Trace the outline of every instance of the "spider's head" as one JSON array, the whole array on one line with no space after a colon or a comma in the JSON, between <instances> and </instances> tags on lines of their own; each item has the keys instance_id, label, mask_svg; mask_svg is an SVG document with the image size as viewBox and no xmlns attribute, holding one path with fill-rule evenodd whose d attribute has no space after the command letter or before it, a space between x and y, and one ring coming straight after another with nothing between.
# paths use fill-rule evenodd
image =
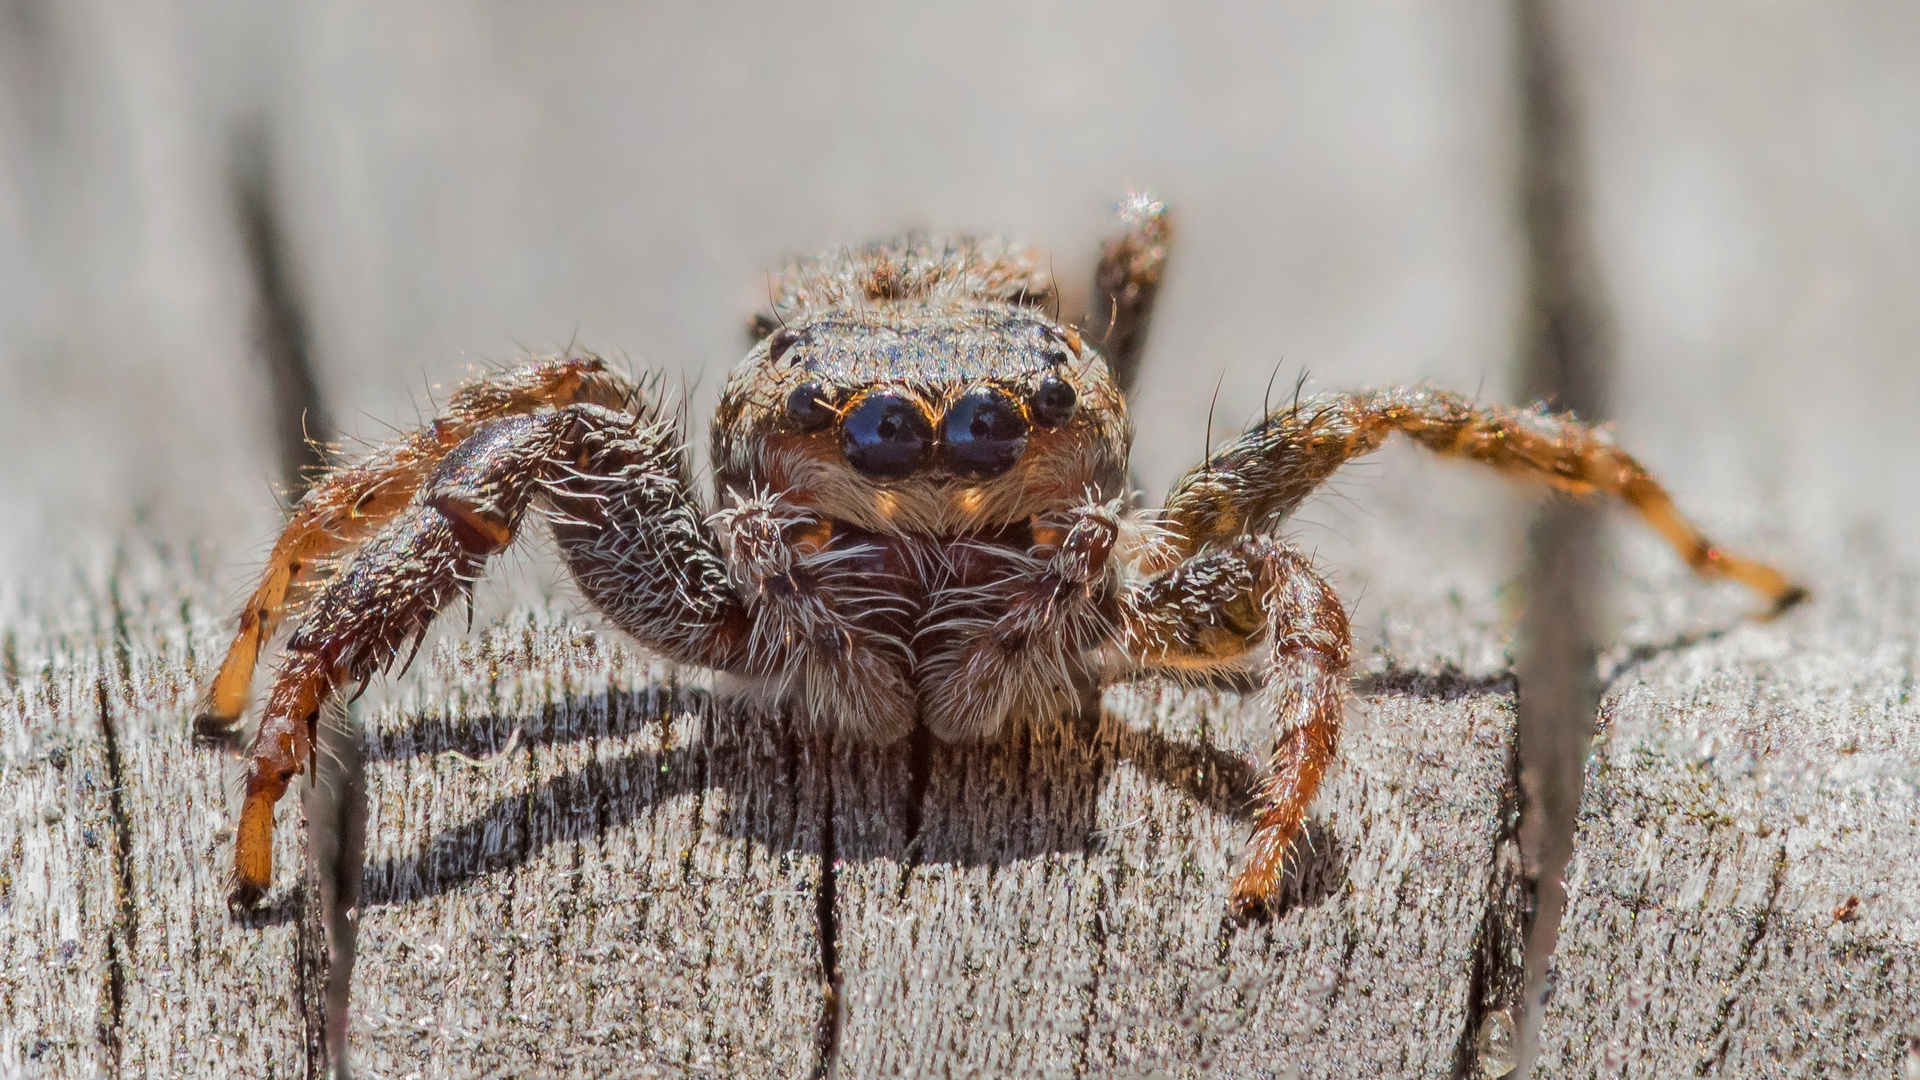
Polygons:
<instances>
[{"instance_id":1,"label":"spider's head","mask_svg":"<svg viewBox=\"0 0 1920 1080\"><path fill-rule=\"evenodd\" d=\"M1029 275L1008 295L1009 251L934 245L908 238L844 256L837 276L815 275L806 305L761 340L728 381L713 430L717 482L723 490L771 489L822 516L872 530L944 534L997 526L1086 501L1089 493L1111 499L1124 484L1130 431L1123 400L1102 357L1073 329L1055 323L1032 297L1051 300ZM820 293L850 277L860 287L852 296ZM942 279L928 268L959 267Z\"/></svg>"}]
</instances>

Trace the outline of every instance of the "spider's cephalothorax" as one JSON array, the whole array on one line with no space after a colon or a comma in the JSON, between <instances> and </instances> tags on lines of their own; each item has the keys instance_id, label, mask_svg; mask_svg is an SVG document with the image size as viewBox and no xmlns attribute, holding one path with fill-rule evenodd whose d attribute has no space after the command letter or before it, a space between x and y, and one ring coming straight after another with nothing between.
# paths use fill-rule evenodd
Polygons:
<instances>
[{"instance_id":1,"label":"spider's cephalothorax","mask_svg":"<svg viewBox=\"0 0 1920 1080\"><path fill-rule=\"evenodd\" d=\"M1161 204L1138 195L1121 204L1121 229L1103 248L1086 317L1063 321L1043 257L993 239L942 241L914 236L800 262L783 273L756 346L730 377L713 427L714 505L694 492L679 429L649 381L636 386L591 356L538 360L464 386L434 422L326 475L299 503L239 621L238 633L207 695L202 730L229 731L244 713L259 652L294 605L302 609L253 743L235 854L234 904L251 906L271 882L272 807L312 754L317 715L332 694L389 666L518 534L530 509L541 511L585 600L643 645L673 659L755 681L808 719L878 741L897 739L921 722L940 739L992 737L1011 718L1056 716L1094 686L1159 674L1187 677L1237 670L1261 678L1277 732L1249 849L1228 901L1241 914L1266 905L1287 848L1336 749L1350 646L1345 608L1304 557L1273 533L1336 468L1400 431L1426 446L1581 493L1615 494L1637 509L1697 570L1750 584L1781 608L1804 594L1776 571L1713 547L1680 516L1661 487L1601 431L1543 410L1485 406L1441 389L1407 388L1317 395L1270 414L1181 479L1147 526L1130 506L1126 404L1167 253L1168 227Z\"/></svg>"},{"instance_id":2,"label":"spider's cephalothorax","mask_svg":"<svg viewBox=\"0 0 1920 1080\"><path fill-rule=\"evenodd\" d=\"M1123 495L1130 435L1122 393L1102 356L1074 329L1051 318L1052 288L1029 251L991 241L938 241L911 236L800 264L784 274L773 312L777 326L730 376L713 426L713 458L721 512L714 518L736 588L761 606L744 666L814 718L878 740L898 737L919 718L942 738L991 735L1013 713L1064 702L1084 680L1087 657L1112 632L1115 591L1103 557L1115 538L1110 506ZM1065 589L1050 564L1063 554L1071 560L1091 544L1101 558Z\"/></svg>"}]
</instances>

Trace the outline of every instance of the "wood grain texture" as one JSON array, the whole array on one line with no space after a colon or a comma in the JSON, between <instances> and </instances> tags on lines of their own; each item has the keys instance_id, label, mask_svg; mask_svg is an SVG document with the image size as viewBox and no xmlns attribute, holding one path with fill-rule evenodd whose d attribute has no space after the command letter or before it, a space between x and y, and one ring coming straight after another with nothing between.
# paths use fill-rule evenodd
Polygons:
<instances>
[{"instance_id":1,"label":"wood grain texture","mask_svg":"<svg viewBox=\"0 0 1920 1080\"><path fill-rule=\"evenodd\" d=\"M1371 680L1279 919L1236 930L1220 918L1263 720L1234 693L1153 686L1110 692L1097 727L1041 727L983 747L859 746L801 731L753 706L727 705L554 607L508 610L465 641L457 627L364 713L368 841L358 923L348 1055L364 1075L820 1076L836 1058L838 1075L1121 1075L1134 1072L1342 1075L1351 1060L1430 1076L1454 1073L1468 1025L1513 995L1474 971L1518 968L1501 950L1518 924L1509 684L1399 673ZM221 643L221 620L195 565L151 548L128 550L73 599L83 621L22 654L49 659L16 681L6 779L10 978L3 1044L23 1075L312 1075L322 1064L323 965L293 799L282 810L279 889L252 926L229 921L222 902L235 762L188 735L193 693Z\"/></svg>"},{"instance_id":2,"label":"wood grain texture","mask_svg":"<svg viewBox=\"0 0 1920 1080\"><path fill-rule=\"evenodd\" d=\"M1821 590L1808 609L1771 624L1740 623L1725 632L1685 627L1615 655L1619 670L1604 700L1568 885L1570 900L1544 1016L1542 1069L1554 1076L1906 1076L1920 1064L1920 818L1920 703L1914 696L1920 609L1920 579L1869 547L1809 568ZM1640 632L1660 629L1658 617L1644 620ZM1658 611L1643 595L1634 607Z\"/></svg>"},{"instance_id":3,"label":"wood grain texture","mask_svg":"<svg viewBox=\"0 0 1920 1080\"><path fill-rule=\"evenodd\" d=\"M0 1037L0 1061L31 1075L203 1075L213 1072L282 1077L308 1075L308 1029L318 1014L311 957L302 963L299 920L282 918L265 927L234 924L222 911L223 851L230 836L230 760L193 741L185 718L217 628L203 582L170 552L132 545L75 581L64 602L36 627L38 642L26 648L38 670L17 680L4 794L9 806L24 807L40 797L38 812L10 814L4 874L10 883L9 979L15 980ZM283 864L299 868L298 828L286 828L280 845Z\"/></svg>"},{"instance_id":4,"label":"wood grain texture","mask_svg":"<svg viewBox=\"0 0 1920 1080\"><path fill-rule=\"evenodd\" d=\"M526 610L511 614L472 643L436 649L419 681L371 716L367 737L370 860L364 883L353 1011L353 1057L379 1075L675 1075L683 1073L804 1076L814 1060L827 983L817 942L820 808L817 758L803 739L777 723L743 723L663 667L639 662L614 639L586 636L570 621Z\"/></svg>"},{"instance_id":5,"label":"wood grain texture","mask_svg":"<svg viewBox=\"0 0 1920 1080\"><path fill-rule=\"evenodd\" d=\"M1180 1075L1351 1076L1353 1069L1442 1076L1465 1064L1463 1035L1486 1011L1471 977L1480 950L1516 940L1517 912L1505 903L1519 883L1511 770L1512 694L1437 678L1393 678L1362 700L1342 758L1297 855L1280 917L1240 928L1221 917L1264 718L1236 695L1151 684L1110 691L1099 729L1079 735L1066 725L979 748L928 747L917 809L912 747L843 754L833 774L840 911L841 1067L853 1076ZM1514 1003L1512 985L1494 990L1494 1009ZM1486 958L1518 973L1518 955Z\"/></svg>"},{"instance_id":6,"label":"wood grain texture","mask_svg":"<svg viewBox=\"0 0 1920 1080\"><path fill-rule=\"evenodd\" d=\"M9 691L0 710L5 756L0 777L0 905L6 921L0 951L0 1068L15 1074L32 1067L50 1075L83 1075L100 1070L110 1058L107 1042L111 972L120 965L108 957L117 918L112 781L99 720L100 652L82 635L70 635L17 615L4 642Z\"/></svg>"}]
</instances>

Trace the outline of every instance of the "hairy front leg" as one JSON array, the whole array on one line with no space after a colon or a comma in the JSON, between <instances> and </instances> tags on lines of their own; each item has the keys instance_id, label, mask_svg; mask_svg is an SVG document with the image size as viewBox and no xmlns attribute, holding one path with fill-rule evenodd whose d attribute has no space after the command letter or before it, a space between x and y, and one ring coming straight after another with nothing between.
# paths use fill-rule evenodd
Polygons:
<instances>
[{"instance_id":1,"label":"hairy front leg","mask_svg":"<svg viewBox=\"0 0 1920 1080\"><path fill-rule=\"evenodd\" d=\"M1395 430L1438 453L1468 459L1575 494L1607 494L1623 499L1700 574L1734 580L1764 595L1777 612L1805 597L1805 590L1768 565L1732 554L1712 543L1679 513L1668 493L1638 461L1617 447L1606 430L1540 409L1485 405L1446 390L1421 387L1319 395L1271 415L1179 480L1167 501L1165 524L1176 541L1175 554L1185 557L1245 535L1268 532L1349 460L1377 450Z\"/></svg>"},{"instance_id":2,"label":"hairy front leg","mask_svg":"<svg viewBox=\"0 0 1920 1080\"><path fill-rule=\"evenodd\" d=\"M923 658L920 673L922 715L932 732L943 741L989 737L1013 714L1036 714L1071 704L1085 674L1088 654L1110 638L1114 620L1113 602L1117 591L1109 558L1120 536L1117 503L1085 505L1056 521L1035 522L1033 551L1011 559L1001 575L975 586L957 585L936 594L923 621Z\"/></svg>"},{"instance_id":3,"label":"hairy front leg","mask_svg":"<svg viewBox=\"0 0 1920 1080\"><path fill-rule=\"evenodd\" d=\"M567 469L543 486L561 554L591 604L638 641L676 660L767 681L811 715L881 740L904 734L914 715L900 625L906 618L901 576L880 564L870 548L835 536L832 525L760 495L709 517L694 498L678 431L664 420L633 419L601 426L583 436Z\"/></svg>"},{"instance_id":4,"label":"hairy front leg","mask_svg":"<svg viewBox=\"0 0 1920 1080\"><path fill-rule=\"evenodd\" d=\"M1256 823L1228 901L1233 914L1243 917L1267 908L1278 885L1286 853L1335 754L1344 711L1351 646L1348 616L1338 597L1302 554L1277 540L1244 537L1226 548L1191 558L1174 569L1128 589L1121 602L1121 628L1110 678L1164 672L1180 676L1234 669L1254 660L1264 669L1261 700L1274 715L1276 735L1267 775L1255 793Z\"/></svg>"},{"instance_id":5,"label":"hairy front leg","mask_svg":"<svg viewBox=\"0 0 1920 1080\"><path fill-rule=\"evenodd\" d=\"M348 683L362 683L418 643L437 613L469 590L490 556L510 545L535 499L548 503L561 548L588 598L644 644L685 662L732 668L744 657L750 611L736 594L686 478L676 425L660 417L656 403L635 396L628 412L580 403L556 412L495 420L444 456L406 509L355 551L314 599L292 639L249 754L247 790L236 846L232 903L242 909L256 901L272 880L272 808L311 755L317 718L328 699Z\"/></svg>"},{"instance_id":6,"label":"hairy front leg","mask_svg":"<svg viewBox=\"0 0 1920 1080\"><path fill-rule=\"evenodd\" d=\"M236 838L231 904L240 911L252 906L271 883L273 808L312 754L318 717L326 702L345 684L363 681L389 666L411 642L416 647L436 615L477 580L487 557L507 546L544 470L567 434L572 418L562 413L497 420L443 457L416 500L353 553L344 567L321 589L291 640L248 754L245 796Z\"/></svg>"},{"instance_id":7,"label":"hairy front leg","mask_svg":"<svg viewBox=\"0 0 1920 1080\"><path fill-rule=\"evenodd\" d=\"M236 617L236 631L196 719L196 729L210 736L232 730L247 707L258 657L289 609L303 599L335 557L369 538L411 504L420 487L445 456L484 425L502 417L562 407L581 400L615 404L633 393L629 383L594 356L549 359L497 373L458 389L432 423L381 446L358 461L328 471L298 503L267 560L259 581Z\"/></svg>"}]
</instances>

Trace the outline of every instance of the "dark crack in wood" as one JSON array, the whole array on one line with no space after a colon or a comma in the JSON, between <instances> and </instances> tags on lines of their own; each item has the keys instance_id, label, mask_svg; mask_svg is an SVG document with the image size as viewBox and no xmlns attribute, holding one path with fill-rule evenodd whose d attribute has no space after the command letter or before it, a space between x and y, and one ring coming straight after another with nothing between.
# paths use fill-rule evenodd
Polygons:
<instances>
[{"instance_id":1,"label":"dark crack in wood","mask_svg":"<svg viewBox=\"0 0 1920 1080\"><path fill-rule=\"evenodd\" d=\"M131 850L131 826L123 800L124 771L107 680L103 677L96 682L96 701L109 783L108 806L114 840L114 869L115 915L105 943L105 1012L99 1024L99 1041L114 1073L119 1073L124 1047L124 1025L128 988L127 963L132 953L137 929Z\"/></svg>"},{"instance_id":2,"label":"dark crack in wood","mask_svg":"<svg viewBox=\"0 0 1920 1080\"><path fill-rule=\"evenodd\" d=\"M1506 772L1500 795L1498 832L1493 837L1483 913L1475 936L1470 970L1466 1017L1456 1049L1452 1075L1457 1080L1486 1076L1488 1072L1480 1067L1480 1051L1490 1023L1497 1023L1501 1013L1516 1035L1523 1010L1526 980L1525 950L1533 919L1533 896L1523 868L1520 845L1520 824L1525 809L1517 743L1509 743Z\"/></svg>"},{"instance_id":3,"label":"dark crack in wood","mask_svg":"<svg viewBox=\"0 0 1920 1080\"><path fill-rule=\"evenodd\" d=\"M1586 189L1584 133L1557 12L1550 0L1512 0L1519 127L1518 199L1525 246L1525 288L1519 374L1523 394L1596 422L1608 414L1612 330L1594 248ZM1539 901L1526 946L1527 985L1541 987L1566 899L1560 878L1571 855L1585 764L1601 693L1594 673L1601 574L1600 517L1594 507L1556 500L1547 504L1531 530L1529 587L1518 647L1520 684L1519 754L1528 797L1524 835ZM1533 1009L1522 1031L1522 1062L1528 1056Z\"/></svg>"},{"instance_id":4,"label":"dark crack in wood","mask_svg":"<svg viewBox=\"0 0 1920 1080\"><path fill-rule=\"evenodd\" d=\"M824 733L816 744L821 756L822 808L820 814L820 866L816 895L816 911L821 971L825 981L824 997L817 1032L816 1080L829 1080L836 1076L843 1021L842 984L838 951L837 853L834 822L835 794L832 772L834 742L831 733Z\"/></svg>"}]
</instances>

